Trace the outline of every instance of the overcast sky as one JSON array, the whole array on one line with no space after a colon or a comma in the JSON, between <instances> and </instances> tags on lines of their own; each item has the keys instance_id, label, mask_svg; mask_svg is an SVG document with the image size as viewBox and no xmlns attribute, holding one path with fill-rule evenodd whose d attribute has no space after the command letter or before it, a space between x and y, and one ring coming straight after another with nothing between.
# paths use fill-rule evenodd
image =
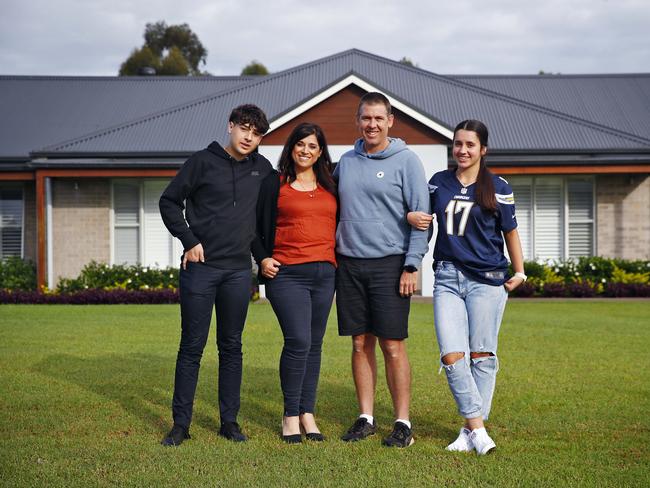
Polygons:
<instances>
[{"instance_id":1,"label":"overcast sky","mask_svg":"<svg viewBox=\"0 0 650 488\"><path fill-rule=\"evenodd\" d=\"M133 48L142 46L145 23L163 20L170 24L188 23L208 50L207 64L203 68L215 75L236 75L253 59L260 60L272 73L355 47L396 61L406 55L422 68L441 74L536 74L540 70L565 74L588 73L650 72L650 0L398 0L337 0L318 2L291 0L2 0L0 14L0 74L41 75L114 75Z\"/></svg>"}]
</instances>

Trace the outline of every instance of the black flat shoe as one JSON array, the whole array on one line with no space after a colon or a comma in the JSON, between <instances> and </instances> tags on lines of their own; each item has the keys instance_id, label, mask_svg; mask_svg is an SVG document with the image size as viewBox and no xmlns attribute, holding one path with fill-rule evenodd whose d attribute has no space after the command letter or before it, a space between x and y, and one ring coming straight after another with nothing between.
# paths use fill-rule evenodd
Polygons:
<instances>
[{"instance_id":1,"label":"black flat shoe","mask_svg":"<svg viewBox=\"0 0 650 488\"><path fill-rule=\"evenodd\" d=\"M290 435L282 435L282 438L285 443L292 444L302 443L302 438L301 434L294 434Z\"/></svg>"},{"instance_id":2,"label":"black flat shoe","mask_svg":"<svg viewBox=\"0 0 650 488\"><path fill-rule=\"evenodd\" d=\"M174 424L171 430L167 435L161 442L162 445L167 446L179 446L184 440L191 439L191 437L187 429L181 426Z\"/></svg>"},{"instance_id":3,"label":"black flat shoe","mask_svg":"<svg viewBox=\"0 0 650 488\"><path fill-rule=\"evenodd\" d=\"M229 440L236 442L244 442L248 440L248 439L242 432L240 427L238 423L234 422L222 422L220 428L219 435Z\"/></svg>"},{"instance_id":4,"label":"black flat shoe","mask_svg":"<svg viewBox=\"0 0 650 488\"><path fill-rule=\"evenodd\" d=\"M321 433L306 433L305 436L306 440L312 441L315 442L321 442L325 441L325 436Z\"/></svg>"}]
</instances>

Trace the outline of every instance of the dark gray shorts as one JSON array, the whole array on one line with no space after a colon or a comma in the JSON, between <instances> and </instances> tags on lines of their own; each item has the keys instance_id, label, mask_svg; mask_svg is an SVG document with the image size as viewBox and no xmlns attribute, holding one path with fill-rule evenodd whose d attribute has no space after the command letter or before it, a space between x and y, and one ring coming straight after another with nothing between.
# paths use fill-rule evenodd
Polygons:
<instances>
[{"instance_id":1,"label":"dark gray shorts","mask_svg":"<svg viewBox=\"0 0 650 488\"><path fill-rule=\"evenodd\" d=\"M380 258L353 258L337 255L338 266L336 277L336 298L339 335L348 336L370 333L378 337L388 339L404 339L408 337L408 319L410 308L410 297L401 297L399 293L399 283L405 256L397 255Z\"/></svg>"}]
</instances>

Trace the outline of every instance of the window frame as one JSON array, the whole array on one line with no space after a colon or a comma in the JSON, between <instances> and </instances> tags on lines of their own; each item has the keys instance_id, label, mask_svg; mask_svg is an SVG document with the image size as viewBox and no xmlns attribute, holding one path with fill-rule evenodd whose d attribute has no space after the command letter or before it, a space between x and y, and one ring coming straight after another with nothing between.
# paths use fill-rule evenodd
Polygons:
<instances>
[{"instance_id":1,"label":"window frame","mask_svg":"<svg viewBox=\"0 0 650 488\"><path fill-rule=\"evenodd\" d=\"M597 256L597 207L597 180L595 175L510 175L509 180L513 184L526 184L530 185L531 204L530 213L529 233L527 237L530 243L531 256L523 256L527 260L544 261L555 258L537 257L538 244L535 231L538 221L538 181L542 180L559 181L561 187L560 192L561 196L560 211L562 239L560 260L566 260L570 258L570 224L576 224L585 223L591 225L591 243L590 256ZM572 220L570 215L569 202L569 183L572 180L590 181L591 185L591 219L582 219ZM515 191L515 208L517 205L517 195Z\"/></svg>"},{"instance_id":2,"label":"window frame","mask_svg":"<svg viewBox=\"0 0 650 488\"><path fill-rule=\"evenodd\" d=\"M23 182L5 181L0 182L0 187L9 188L16 188L20 189L21 195L21 213L20 232L20 251L19 255L20 259L24 259L25 249L25 219L26 215L25 194L25 185ZM0 261L10 256L4 256L4 252L0 247ZM0 229L4 228L0 215Z\"/></svg>"},{"instance_id":3,"label":"window frame","mask_svg":"<svg viewBox=\"0 0 650 488\"><path fill-rule=\"evenodd\" d=\"M115 263L116 246L115 237L115 231L116 227L123 228L138 228L137 237L138 235L138 256L136 265L140 265L143 261L144 246L142 245L144 241L144 231L143 220L144 216L143 193L143 180L130 178L116 178L111 180L111 196L110 219L110 265L121 264L125 263ZM115 186L117 182L123 184L126 182L130 183L138 192L138 221L137 225L131 224L124 224L116 225L115 210Z\"/></svg>"}]
</instances>

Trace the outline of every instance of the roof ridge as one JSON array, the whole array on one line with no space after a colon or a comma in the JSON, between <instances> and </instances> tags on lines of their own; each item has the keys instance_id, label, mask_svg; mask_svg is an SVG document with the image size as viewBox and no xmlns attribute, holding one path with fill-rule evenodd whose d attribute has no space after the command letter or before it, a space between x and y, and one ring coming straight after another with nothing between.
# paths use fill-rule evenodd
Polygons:
<instances>
[{"instance_id":1,"label":"roof ridge","mask_svg":"<svg viewBox=\"0 0 650 488\"><path fill-rule=\"evenodd\" d=\"M650 77L650 73L646 72L631 72L627 73L586 73L564 74L551 74L551 73L542 75L536 74L445 74L444 76L455 78L523 78L550 79L577 78L615 78L638 77Z\"/></svg>"},{"instance_id":2,"label":"roof ridge","mask_svg":"<svg viewBox=\"0 0 650 488\"><path fill-rule=\"evenodd\" d=\"M189 102L170 107L111 126L101 128L92 132L86 133L74 138L48 145L30 153L33 154L38 154L51 151L58 151L67 147L84 142L115 132L132 127L144 122L156 119L165 115L174 113L187 107L192 107L207 101L205 95ZM208 98L220 96L235 88L241 87L247 83L242 84L227 88L207 96Z\"/></svg>"},{"instance_id":3,"label":"roof ridge","mask_svg":"<svg viewBox=\"0 0 650 488\"><path fill-rule=\"evenodd\" d=\"M112 126L107 127L82 135L78 137L46 146L35 152L36 154L49 151L57 151L76 144L84 142L115 132L129 128L154 119L158 118L208 102L228 94L235 93L242 89L260 85L303 69L330 61L330 60L350 54L359 50L353 49L349 50L322 58L275 73L261 77L253 82L243 83L203 97L155 112Z\"/></svg>"},{"instance_id":4,"label":"roof ridge","mask_svg":"<svg viewBox=\"0 0 650 488\"><path fill-rule=\"evenodd\" d=\"M113 76L67 75L0 75L0 81L5 80L23 80L46 81L60 80L61 81L122 81L126 80L131 81L195 81L218 80L235 79L250 80L258 77L251 75L197 76Z\"/></svg>"},{"instance_id":5,"label":"roof ridge","mask_svg":"<svg viewBox=\"0 0 650 488\"><path fill-rule=\"evenodd\" d=\"M650 145L650 138L646 138L601 124L597 123L532 103L478 86L431 72L424 69L403 64L374 54L357 51L360 53L373 58L379 59L392 64L398 64L423 75L435 78L443 82L458 85L469 90L481 93L503 101L521 106L565 120L572 122L619 137L634 141Z\"/></svg>"},{"instance_id":6,"label":"roof ridge","mask_svg":"<svg viewBox=\"0 0 650 488\"><path fill-rule=\"evenodd\" d=\"M239 91L268 83L300 71L329 62L335 59L351 55L359 55L378 62L395 66L439 81L451 85L528 109L625 139L646 145L650 145L650 139L645 138L586 120L497 92L446 76L440 75L422 68L411 66L374 54L353 48L296 66L237 85L190 101L130 120L114 126L104 128L72 139L47 146L36 152L56 151L115 132L127 129L152 120L176 113ZM363 78L353 67L352 73ZM431 119L438 120L434 115L426 113Z\"/></svg>"}]
</instances>

